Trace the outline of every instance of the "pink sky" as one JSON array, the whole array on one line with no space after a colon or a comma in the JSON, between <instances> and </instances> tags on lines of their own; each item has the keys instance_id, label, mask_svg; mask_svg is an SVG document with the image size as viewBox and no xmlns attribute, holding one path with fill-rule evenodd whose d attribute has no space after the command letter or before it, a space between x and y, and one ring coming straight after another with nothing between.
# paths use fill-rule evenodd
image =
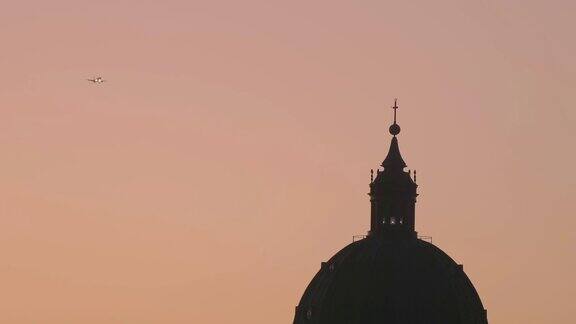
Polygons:
<instances>
[{"instance_id":1,"label":"pink sky","mask_svg":"<svg viewBox=\"0 0 576 324\"><path fill-rule=\"evenodd\" d=\"M290 323L302 292L323 261L369 228L368 173L385 158L393 98L399 97L400 146L409 168L418 170L420 195L416 215L417 229L464 266L480 294L492 323L520 324L567 323L573 321L576 295L575 174L576 43L574 39L576 5L575 1L273 1L269 0L219 1L71 1L7 1L0 11L0 149L2 153L0 179L0 322L13 324L112 323ZM99 74L109 81L97 86L84 80Z\"/></svg>"}]
</instances>

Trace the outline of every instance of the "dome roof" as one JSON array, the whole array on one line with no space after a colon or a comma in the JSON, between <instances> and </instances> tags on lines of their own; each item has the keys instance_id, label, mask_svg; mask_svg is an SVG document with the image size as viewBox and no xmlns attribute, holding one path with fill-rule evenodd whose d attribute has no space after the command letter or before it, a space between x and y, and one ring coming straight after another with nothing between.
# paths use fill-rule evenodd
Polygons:
<instances>
[{"instance_id":1,"label":"dome roof","mask_svg":"<svg viewBox=\"0 0 576 324\"><path fill-rule=\"evenodd\" d=\"M383 170L377 169L375 180L372 170L370 186L370 230L367 237L344 248L327 262L323 262L321 268L305 291L296 310L294 324L487 324L486 312L474 287L461 266L433 244L418 239L415 229L415 206L417 197L416 170L412 180L410 171L404 172L406 165L400 153L397 136L400 130L396 122L396 111L398 107L395 100L394 111L394 125L389 129L393 136L387 156L382 164Z\"/></svg>"},{"instance_id":2,"label":"dome roof","mask_svg":"<svg viewBox=\"0 0 576 324\"><path fill-rule=\"evenodd\" d=\"M475 289L461 266L433 244L414 238L407 237L402 239L369 236L345 247L328 261L323 263L320 270L309 284L296 309L294 324L487 324L486 312Z\"/></svg>"}]
</instances>

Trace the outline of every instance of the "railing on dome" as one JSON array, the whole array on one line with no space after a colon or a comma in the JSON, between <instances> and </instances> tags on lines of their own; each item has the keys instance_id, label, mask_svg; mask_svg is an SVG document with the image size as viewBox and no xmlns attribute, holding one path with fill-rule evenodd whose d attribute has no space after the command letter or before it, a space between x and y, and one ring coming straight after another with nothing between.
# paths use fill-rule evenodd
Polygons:
<instances>
[{"instance_id":1,"label":"railing on dome","mask_svg":"<svg viewBox=\"0 0 576 324\"><path fill-rule=\"evenodd\" d=\"M361 240L367 237L367 235L354 235L353 238L353 242L358 241L356 240Z\"/></svg>"},{"instance_id":2,"label":"railing on dome","mask_svg":"<svg viewBox=\"0 0 576 324\"><path fill-rule=\"evenodd\" d=\"M432 238L432 236L418 236L418 239L420 239L424 241L426 241L430 243L433 243Z\"/></svg>"},{"instance_id":3,"label":"railing on dome","mask_svg":"<svg viewBox=\"0 0 576 324\"><path fill-rule=\"evenodd\" d=\"M417 238L421 240L426 241L430 243L433 243L432 236L418 236ZM353 242L355 242L363 239L367 237L367 235L354 235L353 238Z\"/></svg>"}]
</instances>

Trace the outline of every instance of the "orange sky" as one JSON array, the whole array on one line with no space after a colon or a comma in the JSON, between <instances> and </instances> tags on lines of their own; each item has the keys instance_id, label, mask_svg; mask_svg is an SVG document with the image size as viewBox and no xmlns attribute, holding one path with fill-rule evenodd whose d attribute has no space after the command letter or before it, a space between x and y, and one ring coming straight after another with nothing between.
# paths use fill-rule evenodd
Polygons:
<instances>
[{"instance_id":1,"label":"orange sky","mask_svg":"<svg viewBox=\"0 0 576 324\"><path fill-rule=\"evenodd\" d=\"M464 266L483 299L491 323L571 323L576 292L575 178L576 43L574 39L576 5L575 1L272 1L268 0L220 1L137 1L7 0L0 11L0 148L3 152L0 167L0 322L13 324L112 323L290 323L301 293L324 260L369 228L368 173L385 158L393 97L399 97L400 147L409 168L418 170L420 195L416 213L417 229ZM109 81L99 87L84 80L98 73Z\"/></svg>"}]
</instances>

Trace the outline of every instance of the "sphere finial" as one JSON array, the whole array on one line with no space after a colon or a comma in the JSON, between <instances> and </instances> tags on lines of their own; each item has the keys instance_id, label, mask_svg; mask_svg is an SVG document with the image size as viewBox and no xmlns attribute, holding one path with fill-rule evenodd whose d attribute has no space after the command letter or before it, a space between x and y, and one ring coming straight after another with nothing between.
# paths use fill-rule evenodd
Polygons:
<instances>
[{"instance_id":1,"label":"sphere finial","mask_svg":"<svg viewBox=\"0 0 576 324\"><path fill-rule=\"evenodd\" d=\"M393 136L395 136L399 134L401 129L400 130L400 126L396 123L396 116L398 107L397 104L397 98L395 98L394 102L394 106L392 107L394 110L394 123L390 126L389 131Z\"/></svg>"}]
</instances>

